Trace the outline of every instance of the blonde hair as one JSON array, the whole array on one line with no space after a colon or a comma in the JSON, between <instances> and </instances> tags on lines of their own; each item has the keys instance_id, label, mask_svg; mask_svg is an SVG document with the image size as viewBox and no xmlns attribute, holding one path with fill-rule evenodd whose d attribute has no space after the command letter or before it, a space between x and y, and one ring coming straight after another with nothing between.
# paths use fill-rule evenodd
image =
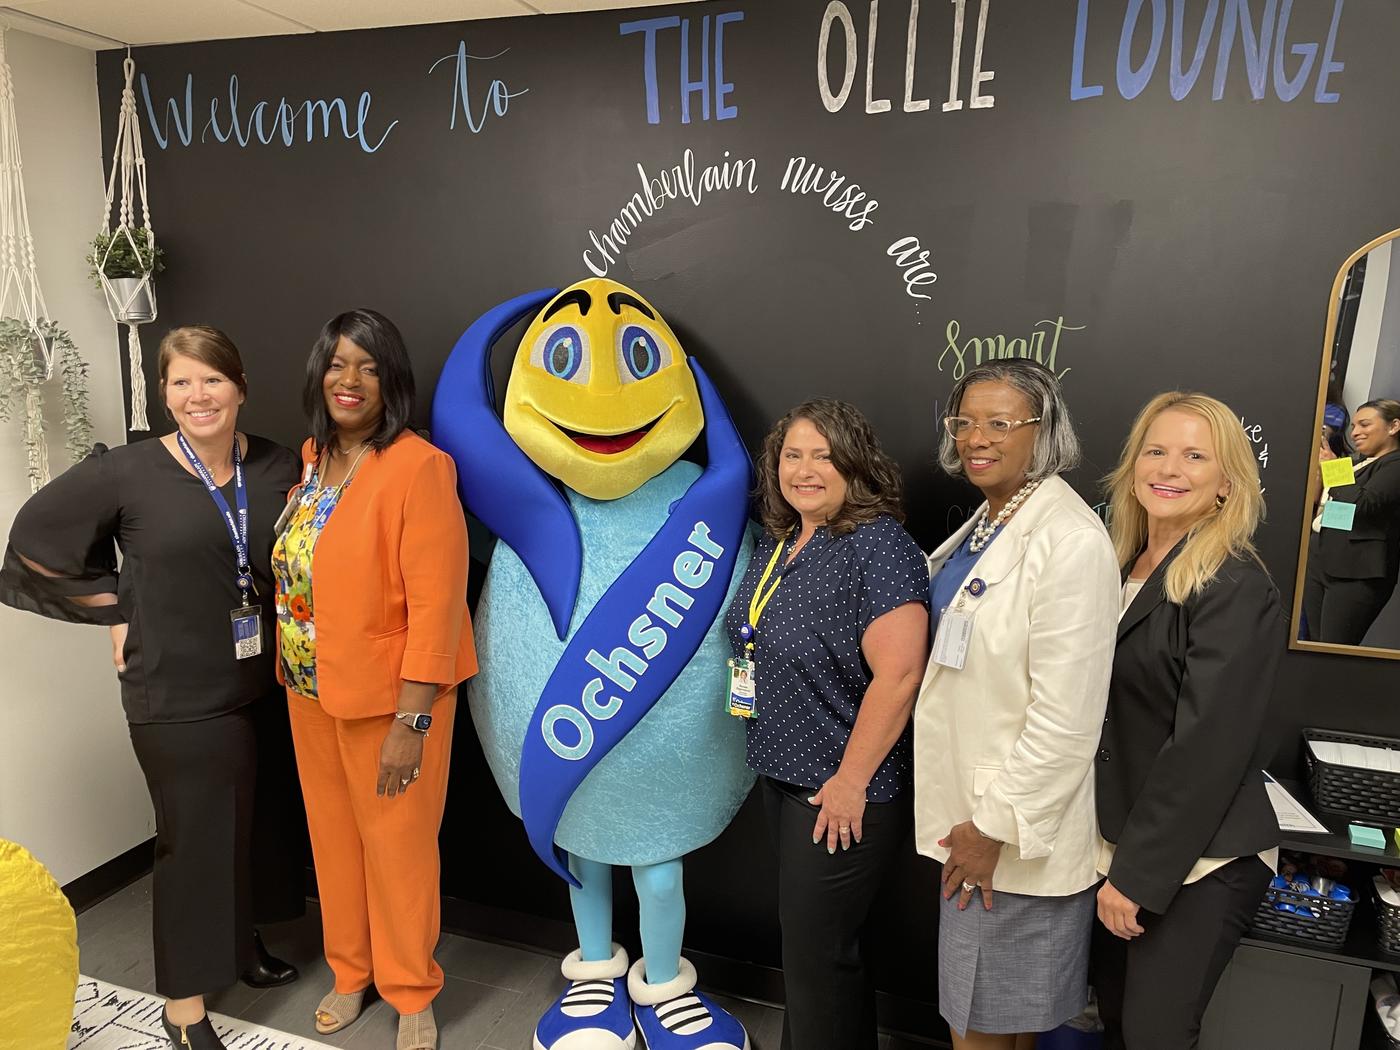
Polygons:
<instances>
[{"instance_id":1,"label":"blonde hair","mask_svg":"<svg viewBox=\"0 0 1400 1050\"><path fill-rule=\"evenodd\" d=\"M1166 597L1179 605L1199 592L1214 579L1227 558L1248 556L1260 561L1251 539L1265 514L1258 469L1250 443L1236 414L1223 402L1203 394L1174 391L1156 395L1139 413L1128 436L1116 469L1104 479L1110 506L1110 533L1121 569L1126 567L1141 553L1147 537L1147 514L1134 493L1136 460L1140 457L1150 425L1166 410L1189 411L1203 418L1210 428L1218 462L1229 485L1229 496L1190 527L1184 547L1166 572Z\"/></svg>"}]
</instances>

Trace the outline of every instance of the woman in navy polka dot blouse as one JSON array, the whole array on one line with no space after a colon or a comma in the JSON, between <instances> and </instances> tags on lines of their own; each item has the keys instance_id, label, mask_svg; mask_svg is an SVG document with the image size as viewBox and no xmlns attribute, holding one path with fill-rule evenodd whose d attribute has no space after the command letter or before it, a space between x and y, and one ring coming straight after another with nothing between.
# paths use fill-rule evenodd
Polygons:
<instances>
[{"instance_id":1,"label":"woman in navy polka dot blouse","mask_svg":"<svg viewBox=\"0 0 1400 1050\"><path fill-rule=\"evenodd\" d=\"M753 661L754 715L747 723L747 762L758 774L777 849L786 1000L782 1050L865 1050L877 1046L874 1000L860 948L870 908L912 823L910 714L928 650L928 574L922 551L902 526L902 481L860 411L841 401L818 399L799 405L776 423L765 440L758 466L758 510L765 531L724 620L736 659Z\"/></svg>"}]
</instances>

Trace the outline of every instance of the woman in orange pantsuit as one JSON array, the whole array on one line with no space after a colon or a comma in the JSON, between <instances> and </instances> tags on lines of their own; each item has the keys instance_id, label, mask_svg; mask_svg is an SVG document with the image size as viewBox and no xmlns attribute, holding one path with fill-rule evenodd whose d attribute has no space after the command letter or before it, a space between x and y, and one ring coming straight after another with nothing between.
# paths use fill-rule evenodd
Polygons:
<instances>
[{"instance_id":1,"label":"woman in orange pantsuit","mask_svg":"<svg viewBox=\"0 0 1400 1050\"><path fill-rule=\"evenodd\" d=\"M467 534L451 459L406 428L413 409L413 376L400 333L383 315L362 309L339 315L325 325L308 361L304 401L313 434L303 447L303 483L291 496L274 551L280 675L286 688L319 885L326 957L336 984L317 1006L316 1027L321 1034L337 1031L358 1018L370 983L400 1015L397 1050L436 1050L437 1032L431 1005L444 980L432 954L440 932L438 833L443 813L458 685L477 670L470 621L466 606Z\"/></svg>"}]
</instances>

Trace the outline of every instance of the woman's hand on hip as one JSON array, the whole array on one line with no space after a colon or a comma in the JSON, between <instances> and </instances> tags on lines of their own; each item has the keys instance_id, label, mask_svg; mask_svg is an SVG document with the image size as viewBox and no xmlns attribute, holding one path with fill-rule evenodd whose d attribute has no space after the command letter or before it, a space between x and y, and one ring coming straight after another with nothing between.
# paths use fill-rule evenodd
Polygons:
<instances>
[{"instance_id":1,"label":"woman's hand on hip","mask_svg":"<svg viewBox=\"0 0 1400 1050\"><path fill-rule=\"evenodd\" d=\"M813 829L813 845L819 845L825 838L828 854L834 854L839 840L842 850L848 850L853 842L860 843L863 831L863 816L866 805L866 786L853 783L838 771L808 800L810 804L821 807Z\"/></svg>"},{"instance_id":2,"label":"woman's hand on hip","mask_svg":"<svg viewBox=\"0 0 1400 1050\"><path fill-rule=\"evenodd\" d=\"M1000 857L1001 843L982 834L971 820L956 824L938 844L950 850L943 867L943 892L945 899L951 899L955 893L960 894L959 909L964 910L970 903L974 889L981 888L984 909L990 910L993 905L993 875Z\"/></svg>"},{"instance_id":3,"label":"woman's hand on hip","mask_svg":"<svg viewBox=\"0 0 1400 1050\"><path fill-rule=\"evenodd\" d=\"M1109 880L1105 880L1097 895L1097 911L1099 919L1108 930L1116 936L1125 940L1131 940L1146 931L1137 921L1139 906L1119 891Z\"/></svg>"},{"instance_id":4,"label":"woman's hand on hip","mask_svg":"<svg viewBox=\"0 0 1400 1050\"><path fill-rule=\"evenodd\" d=\"M130 624L124 622L111 625L109 629L112 645L112 658L114 666L119 673L123 672L127 669L124 660L124 649Z\"/></svg>"},{"instance_id":5,"label":"woman's hand on hip","mask_svg":"<svg viewBox=\"0 0 1400 1050\"><path fill-rule=\"evenodd\" d=\"M420 774L425 734L409 728L396 718L391 724L382 744L376 790L377 795L392 797L405 793Z\"/></svg>"}]
</instances>

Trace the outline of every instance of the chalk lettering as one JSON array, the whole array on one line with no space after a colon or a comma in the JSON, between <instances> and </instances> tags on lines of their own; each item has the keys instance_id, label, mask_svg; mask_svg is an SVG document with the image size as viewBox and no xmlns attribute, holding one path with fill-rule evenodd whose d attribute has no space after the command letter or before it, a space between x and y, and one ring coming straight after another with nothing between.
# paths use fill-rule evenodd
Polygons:
<instances>
[{"instance_id":1,"label":"chalk lettering","mask_svg":"<svg viewBox=\"0 0 1400 1050\"><path fill-rule=\"evenodd\" d=\"M975 367L986 361L1011 358L1031 358L1044 365L1062 379L1071 371L1070 366L1058 371L1059 338L1064 331L1083 331L1087 326L1066 325L1062 316L1053 321L1047 319L1036 322L1029 337L1015 337L1009 340L1002 334L983 337L971 337L960 343L960 323L950 319L945 329L946 345L936 362L940 373L951 356L950 366L953 379L958 380L964 376L968 367ZM1045 348L1046 329L1041 326L1051 326L1048 330L1053 333L1048 353Z\"/></svg>"},{"instance_id":2,"label":"chalk lettering","mask_svg":"<svg viewBox=\"0 0 1400 1050\"><path fill-rule=\"evenodd\" d=\"M275 103L260 99L247 112L246 118L240 114L239 81L237 74L231 74L228 81L226 118L220 118L220 97L210 96L208 107L209 116L198 140L205 144L211 134L221 144L234 140L241 149L254 142L269 146L278 141L285 147L292 147L299 141L309 142L337 137L332 125L332 112L339 116L339 137L356 142L365 153L377 152L399 121L391 121L376 139L368 131L372 98L369 91L361 92L352 121L344 98L306 100L294 105L283 96ZM158 121L149 83L144 73L140 76L142 94L149 125L157 146L163 150L170 146L170 121L174 120L176 138L187 148L193 141L194 109L194 79L192 73L186 75L183 104L173 96L165 101L165 121Z\"/></svg>"},{"instance_id":3,"label":"chalk lettering","mask_svg":"<svg viewBox=\"0 0 1400 1050\"><path fill-rule=\"evenodd\" d=\"M870 199L859 183L849 182L846 177L834 170L810 163L806 157L791 157L788 161L779 187L798 195L820 194L825 207L849 220L848 229L858 231L873 223L871 213L878 208L878 201Z\"/></svg>"},{"instance_id":4,"label":"chalk lettering","mask_svg":"<svg viewBox=\"0 0 1400 1050\"><path fill-rule=\"evenodd\" d=\"M744 20L744 13L739 10L704 16L700 20L699 79L692 79L693 66L691 59L692 19L674 15L619 23L619 34L625 36L640 33L643 38L643 81L648 124L660 124L660 96L657 72L657 42L661 31L679 28L679 94L681 122L687 124L692 122L692 97L699 95L701 120L711 120L712 99L715 120L728 120L738 116L738 107L725 101L733 93L734 84L725 80L724 63L724 34L726 25ZM713 61L711 57L712 20L713 24Z\"/></svg>"},{"instance_id":5,"label":"chalk lettering","mask_svg":"<svg viewBox=\"0 0 1400 1050\"><path fill-rule=\"evenodd\" d=\"M492 61L504 55L508 49L503 50L494 55L480 56L468 54L464 40L460 40L456 51L437 60L428 68L429 76L442 62L455 61L454 89L449 128L455 131L459 110L472 134L480 134L492 112L498 117L506 117L511 99L528 94L528 87L512 92L503 80L493 79L487 89L484 100L477 111L473 111L470 77L470 62Z\"/></svg>"},{"instance_id":6,"label":"chalk lettering","mask_svg":"<svg viewBox=\"0 0 1400 1050\"><path fill-rule=\"evenodd\" d=\"M1186 100L1201 77L1212 43L1215 47L1215 63L1211 81L1211 99L1223 100L1236 54L1242 58L1243 74L1251 99L1263 100L1271 88L1278 99L1288 103L1302 94L1310 77L1315 77L1313 100L1318 103L1336 103L1341 95L1330 88L1330 77L1343 71L1346 65L1333 59L1344 0L1334 0L1326 40L1290 44L1287 38L1295 0L1265 0L1257 18L1252 0L1205 0L1187 64L1186 0L1171 0L1169 90L1173 101ZM1126 0L1117 38L1115 85L1120 96L1128 101L1141 95L1156 75L1168 27L1168 0ZM1070 99L1076 101L1103 95L1103 83L1087 83L1085 67L1089 32L1089 0L1078 0L1070 76ZM1286 58L1298 59L1297 68L1289 75ZM1133 57L1140 47L1145 47L1140 62Z\"/></svg>"},{"instance_id":7,"label":"chalk lettering","mask_svg":"<svg viewBox=\"0 0 1400 1050\"><path fill-rule=\"evenodd\" d=\"M642 187L623 206L601 234L592 228L588 232L591 247L582 253L583 262L590 271L600 277L607 276L630 239L643 222L670 201L685 199L698 207L708 193L741 189L750 194L756 193L756 159L730 159L730 151L724 151L722 162L704 168L697 173L693 151L686 148L680 163L652 177L640 162L637 167Z\"/></svg>"}]
</instances>

